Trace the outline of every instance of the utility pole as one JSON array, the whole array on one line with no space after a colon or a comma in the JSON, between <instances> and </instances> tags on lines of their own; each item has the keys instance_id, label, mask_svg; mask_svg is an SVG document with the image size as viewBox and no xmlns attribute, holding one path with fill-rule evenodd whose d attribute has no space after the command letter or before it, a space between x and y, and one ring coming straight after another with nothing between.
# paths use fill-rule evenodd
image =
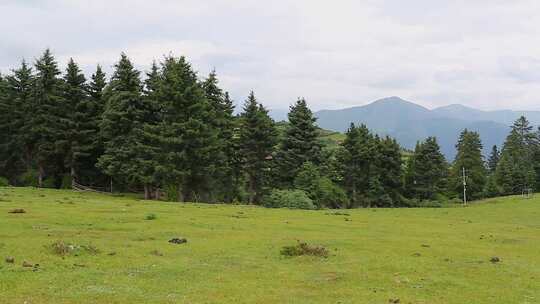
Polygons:
<instances>
[{"instance_id":1,"label":"utility pole","mask_svg":"<svg viewBox=\"0 0 540 304\"><path fill-rule=\"evenodd\" d=\"M467 205L466 190L466 184L467 186L466 179L466 172L464 167L462 167L462 172L463 190L463 201L464 205Z\"/></svg>"}]
</instances>

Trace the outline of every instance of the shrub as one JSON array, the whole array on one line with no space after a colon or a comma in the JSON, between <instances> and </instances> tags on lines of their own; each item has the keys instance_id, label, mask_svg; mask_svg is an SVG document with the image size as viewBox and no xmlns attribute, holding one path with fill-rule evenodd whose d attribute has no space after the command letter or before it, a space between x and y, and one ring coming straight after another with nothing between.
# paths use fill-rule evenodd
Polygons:
<instances>
[{"instance_id":1,"label":"shrub","mask_svg":"<svg viewBox=\"0 0 540 304\"><path fill-rule=\"evenodd\" d=\"M72 189L72 180L71 175L67 174L64 174L62 178L61 189Z\"/></svg>"},{"instance_id":2,"label":"shrub","mask_svg":"<svg viewBox=\"0 0 540 304\"><path fill-rule=\"evenodd\" d=\"M298 244L294 246L284 246L281 250L281 255L292 257L305 255L321 257L327 258L329 254L327 248L320 246L313 246L308 244L304 242L298 242Z\"/></svg>"},{"instance_id":3,"label":"shrub","mask_svg":"<svg viewBox=\"0 0 540 304\"><path fill-rule=\"evenodd\" d=\"M28 170L19 177L19 180L22 186L30 186L37 187L38 185L38 172L35 170Z\"/></svg>"},{"instance_id":4,"label":"shrub","mask_svg":"<svg viewBox=\"0 0 540 304\"><path fill-rule=\"evenodd\" d=\"M307 193L301 190L283 190L273 189L270 194L263 199L263 206L270 208L280 208L303 209L314 209L315 207L312 200L308 197Z\"/></svg>"},{"instance_id":5,"label":"shrub","mask_svg":"<svg viewBox=\"0 0 540 304\"><path fill-rule=\"evenodd\" d=\"M84 252L92 255L96 255L100 253L100 252L95 246L91 245L78 245L64 242L63 240L59 240L49 245L51 246L46 246L53 254L64 257L69 255L73 255L77 256Z\"/></svg>"},{"instance_id":6,"label":"shrub","mask_svg":"<svg viewBox=\"0 0 540 304\"><path fill-rule=\"evenodd\" d=\"M348 197L345 191L340 187L334 183L328 178L322 178L317 182L317 186L314 194L314 198L312 197L319 208L325 207L334 208L344 208L348 207L349 203Z\"/></svg>"},{"instance_id":7,"label":"shrub","mask_svg":"<svg viewBox=\"0 0 540 304\"><path fill-rule=\"evenodd\" d=\"M6 177L1 177L0 175L0 187L5 187L9 186L9 182L8 179L4 178Z\"/></svg>"}]
</instances>

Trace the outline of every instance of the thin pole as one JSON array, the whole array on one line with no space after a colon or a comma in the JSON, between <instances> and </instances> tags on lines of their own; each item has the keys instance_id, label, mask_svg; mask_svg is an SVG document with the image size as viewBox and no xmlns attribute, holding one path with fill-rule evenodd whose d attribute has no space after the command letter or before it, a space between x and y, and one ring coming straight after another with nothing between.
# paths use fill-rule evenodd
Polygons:
<instances>
[{"instance_id":1,"label":"thin pole","mask_svg":"<svg viewBox=\"0 0 540 304\"><path fill-rule=\"evenodd\" d=\"M466 180L465 169L466 168L462 167L462 172L463 188L463 199L464 205L467 205L466 190Z\"/></svg>"}]
</instances>

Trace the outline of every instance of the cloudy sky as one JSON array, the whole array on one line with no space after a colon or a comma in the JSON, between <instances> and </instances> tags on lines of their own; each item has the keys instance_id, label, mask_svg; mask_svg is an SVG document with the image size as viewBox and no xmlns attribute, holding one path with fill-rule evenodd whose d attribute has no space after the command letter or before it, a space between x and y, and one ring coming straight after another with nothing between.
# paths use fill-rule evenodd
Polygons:
<instances>
[{"instance_id":1,"label":"cloudy sky","mask_svg":"<svg viewBox=\"0 0 540 304\"><path fill-rule=\"evenodd\" d=\"M153 0L94 0L90 1L52 0L0 0L0 70L5 73L23 58L33 61L47 47L51 48L63 67L69 57L73 57L89 75L99 62L110 72L121 51L125 51L141 70L147 70L153 59L160 60L163 54L186 55L203 78L213 67L217 70L223 87L240 103L252 88L260 100L271 109L287 108L299 95L305 97L314 109L337 108L364 104L379 98L396 95L429 107L458 103L483 109L515 109L540 110L540 0L358 0L354 1L284 0L264 1L252 0Z\"/></svg>"}]
</instances>

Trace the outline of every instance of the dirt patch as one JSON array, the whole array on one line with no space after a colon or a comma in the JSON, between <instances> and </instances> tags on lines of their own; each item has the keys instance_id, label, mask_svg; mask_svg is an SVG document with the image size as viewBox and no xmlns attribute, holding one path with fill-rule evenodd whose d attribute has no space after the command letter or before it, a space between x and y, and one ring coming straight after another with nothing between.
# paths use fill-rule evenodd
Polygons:
<instances>
[{"instance_id":1,"label":"dirt patch","mask_svg":"<svg viewBox=\"0 0 540 304\"><path fill-rule=\"evenodd\" d=\"M495 264L496 263L502 262L500 261L502 260L498 257L492 257L490 260L490 262Z\"/></svg>"},{"instance_id":2,"label":"dirt patch","mask_svg":"<svg viewBox=\"0 0 540 304\"><path fill-rule=\"evenodd\" d=\"M6 263L10 263L11 264L15 263L15 261L14 257L6 257L5 260Z\"/></svg>"},{"instance_id":3,"label":"dirt patch","mask_svg":"<svg viewBox=\"0 0 540 304\"><path fill-rule=\"evenodd\" d=\"M83 253L86 253L92 255L96 255L100 253L100 252L95 246L91 245L80 245L68 243L61 240L59 240L46 247L48 249L54 254L63 257L71 255L78 256Z\"/></svg>"},{"instance_id":4,"label":"dirt patch","mask_svg":"<svg viewBox=\"0 0 540 304\"><path fill-rule=\"evenodd\" d=\"M25 210L21 208L16 208L18 209L13 209L8 212L8 213L15 214L22 214L27 212Z\"/></svg>"}]
</instances>

